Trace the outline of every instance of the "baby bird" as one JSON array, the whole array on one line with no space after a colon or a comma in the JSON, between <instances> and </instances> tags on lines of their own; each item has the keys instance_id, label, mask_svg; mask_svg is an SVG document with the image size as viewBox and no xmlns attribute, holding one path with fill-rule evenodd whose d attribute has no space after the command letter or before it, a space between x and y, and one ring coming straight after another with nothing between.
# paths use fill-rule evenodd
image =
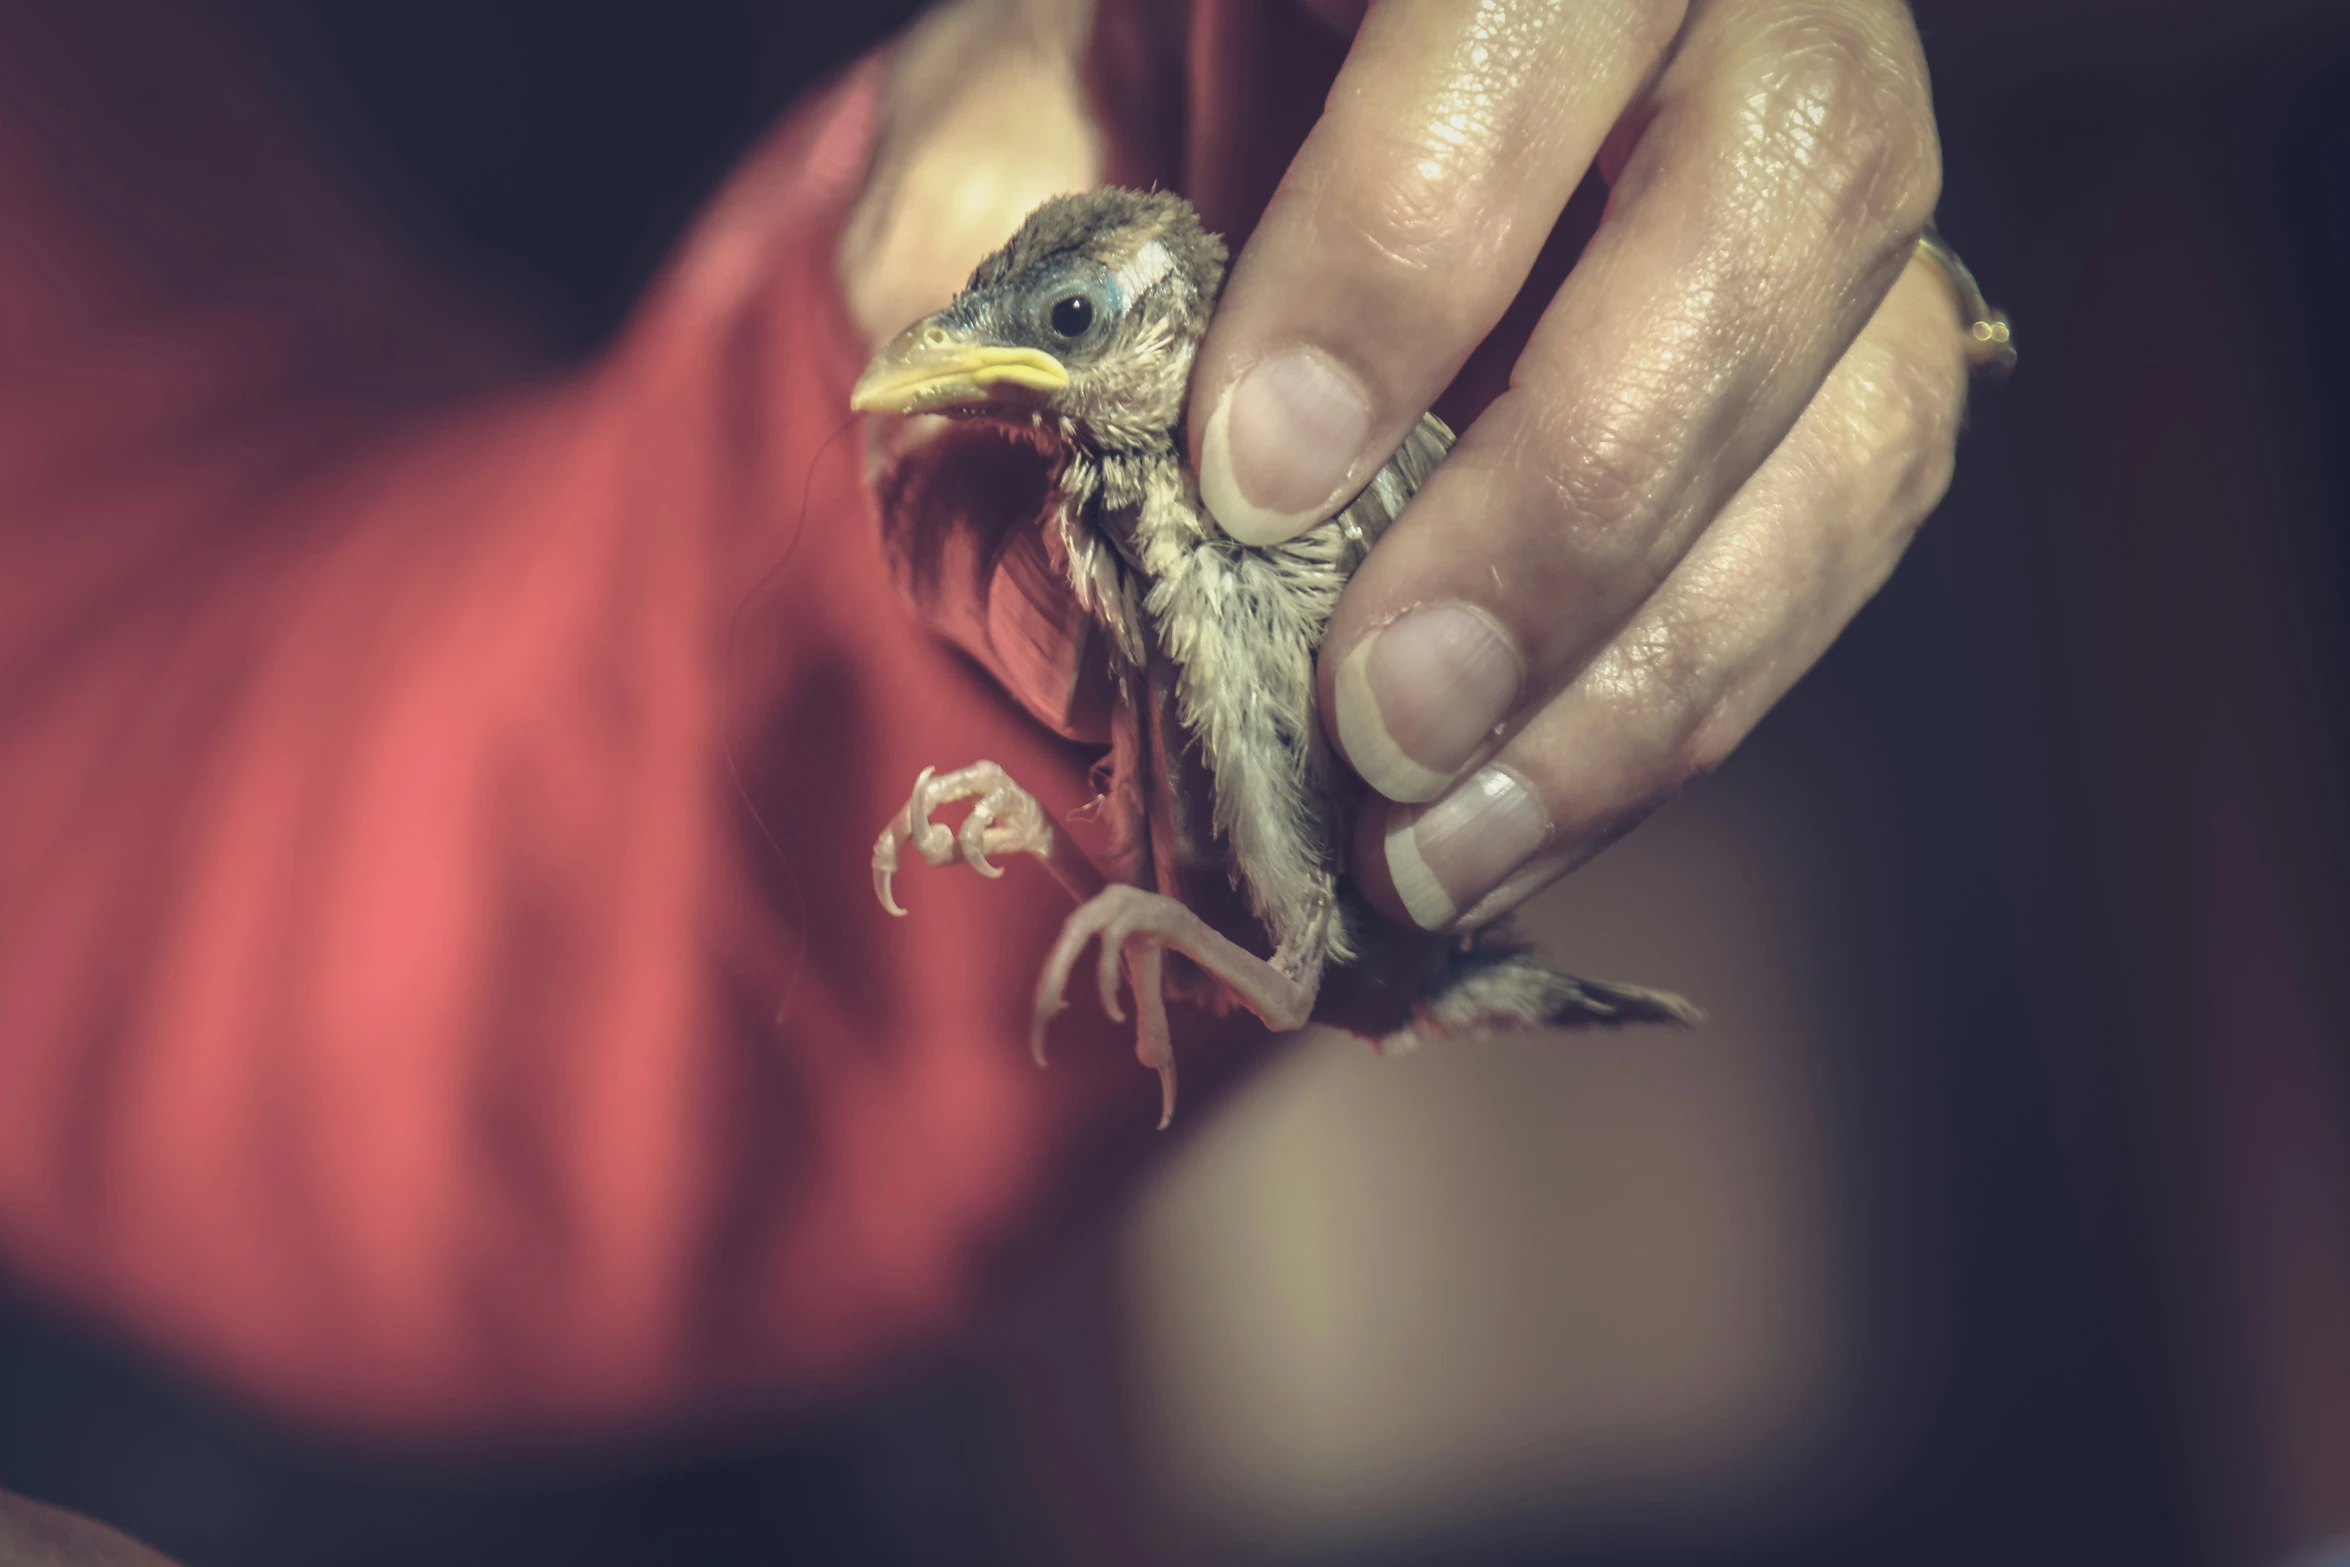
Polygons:
<instances>
[{"instance_id":1,"label":"baby bird","mask_svg":"<svg viewBox=\"0 0 2350 1567\"><path fill-rule=\"evenodd\" d=\"M1072 593L1100 630L1117 698L1106 805L1127 883L1107 885L1056 838L1039 804L991 762L921 778L872 857L876 892L889 911L901 844L940 866L960 858L987 876L1001 874L990 855L1032 853L1081 899L1040 975L1031 1037L1038 1058L1078 957L1098 938L1100 997L1118 1018L1121 971L1136 1000L1139 1057L1161 1075L1163 1128L1173 1114L1176 1080L1164 997L1172 990L1220 1010L1235 1001L1281 1032L1308 1022L1329 969L1409 966L1416 955L1343 881L1347 792L1318 715L1314 655L1347 578L1452 445L1451 431L1430 414L1364 491L1333 519L1282 545L1242 546L1207 513L1184 459L1181 423L1193 358L1223 281L1226 249L1177 195L1108 188L1046 202L973 275L953 304L909 328L878 354L853 391L852 408L886 414L934 413L991 421L1043 450L1053 467L1041 527ZM1409 1020L1380 1038L1384 1049L1481 1027L1696 1020L1690 1004L1658 991L1578 980L1550 969L1505 930L1491 928L1456 940L1410 975ZM1235 888L1273 947L1261 957L1209 922ZM975 802L958 832L930 819L940 805Z\"/></svg>"}]
</instances>

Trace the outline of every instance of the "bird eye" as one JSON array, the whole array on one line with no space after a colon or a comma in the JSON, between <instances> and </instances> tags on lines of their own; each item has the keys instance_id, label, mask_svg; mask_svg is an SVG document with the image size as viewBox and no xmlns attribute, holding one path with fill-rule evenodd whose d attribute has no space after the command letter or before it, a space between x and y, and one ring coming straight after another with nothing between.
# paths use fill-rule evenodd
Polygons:
<instances>
[{"instance_id":1,"label":"bird eye","mask_svg":"<svg viewBox=\"0 0 2350 1567\"><path fill-rule=\"evenodd\" d=\"M1073 339L1083 336L1094 321L1094 307L1091 301L1083 295L1073 294L1060 299L1053 304L1049 313L1049 321L1053 331L1064 338Z\"/></svg>"}]
</instances>

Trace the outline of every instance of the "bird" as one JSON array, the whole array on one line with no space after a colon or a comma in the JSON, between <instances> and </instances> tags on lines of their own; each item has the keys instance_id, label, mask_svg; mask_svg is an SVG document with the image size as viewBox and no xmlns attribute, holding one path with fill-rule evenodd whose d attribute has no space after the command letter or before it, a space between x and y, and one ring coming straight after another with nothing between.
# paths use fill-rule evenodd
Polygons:
<instances>
[{"instance_id":1,"label":"bird","mask_svg":"<svg viewBox=\"0 0 2350 1567\"><path fill-rule=\"evenodd\" d=\"M1058 836L1039 803L992 761L923 774L874 847L873 886L885 910L902 915L892 890L902 851L1000 876L1000 855L1029 853L1078 899L1039 976L1030 1033L1037 1061L1084 949L1099 941L1098 987L1105 1012L1121 1020L1120 981L1134 997L1138 1058L1160 1076L1162 1129L1175 1113L1176 1075L1166 1001L1171 994L1220 1011L1241 1005L1278 1033L1306 1025L1331 973L1351 971L1374 992L1406 992L1373 1041L1391 1053L1439 1036L1510 1027L1697 1021L1702 1014L1683 998L1643 987L1578 979L1550 967L1505 921L1433 942L1385 923L1345 877L1350 786L1318 713L1315 654L1346 581L1454 444L1450 429L1426 414L1363 491L1326 521L1281 544L1236 541L1210 515L1185 457L1183 414L1194 356L1223 286L1228 250L1177 193L1104 187L1046 200L976 269L956 299L885 344L855 384L849 402L859 413L975 420L1042 453L1050 471L1036 524L1068 590L1096 628L1115 701L1103 805L1124 879L1108 881ZM943 806L971 803L958 829L932 818ZM1253 922L1264 956L1229 932Z\"/></svg>"}]
</instances>

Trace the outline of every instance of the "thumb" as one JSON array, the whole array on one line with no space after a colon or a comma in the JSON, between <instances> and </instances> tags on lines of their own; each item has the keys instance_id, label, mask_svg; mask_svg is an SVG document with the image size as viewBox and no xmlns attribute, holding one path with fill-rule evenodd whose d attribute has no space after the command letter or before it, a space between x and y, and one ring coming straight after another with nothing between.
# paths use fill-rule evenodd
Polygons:
<instances>
[{"instance_id":1,"label":"thumb","mask_svg":"<svg viewBox=\"0 0 2350 1567\"><path fill-rule=\"evenodd\" d=\"M1034 208L1052 196L1093 187L1105 178L1105 140L1082 75L1095 7L1091 0L954 0L927 13L895 46L874 166L842 236L840 262L843 291L858 325L876 346L949 301L979 261L1003 243Z\"/></svg>"}]
</instances>

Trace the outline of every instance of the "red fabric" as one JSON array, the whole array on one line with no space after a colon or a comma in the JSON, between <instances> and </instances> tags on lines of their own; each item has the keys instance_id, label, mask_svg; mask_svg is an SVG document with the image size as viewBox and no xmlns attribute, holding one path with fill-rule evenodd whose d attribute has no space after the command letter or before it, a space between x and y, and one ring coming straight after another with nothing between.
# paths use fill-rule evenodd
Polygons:
<instances>
[{"instance_id":1,"label":"red fabric","mask_svg":"<svg viewBox=\"0 0 2350 1567\"><path fill-rule=\"evenodd\" d=\"M873 137L880 77L871 64L790 120L738 176L614 353L575 374L547 375L496 316L417 265L314 162L238 52L168 6L0 6L0 1246L15 1277L94 1308L266 1397L349 1420L412 1426L651 1415L749 1394L808 1395L958 1322L1004 1242L1040 1225L1088 1141L1147 1147L1157 1090L1114 1029L1073 1023L1048 1075L1029 1064L1022 1029L1036 962L1066 903L1033 866L993 881L916 866L900 882L909 920L878 910L865 871L872 835L923 766L994 757L1061 811L1082 801L1091 752L1051 739L908 615L886 575L844 400L864 352L838 298L833 248ZM720 732L731 729L771 846L735 796Z\"/></svg>"}]
</instances>

